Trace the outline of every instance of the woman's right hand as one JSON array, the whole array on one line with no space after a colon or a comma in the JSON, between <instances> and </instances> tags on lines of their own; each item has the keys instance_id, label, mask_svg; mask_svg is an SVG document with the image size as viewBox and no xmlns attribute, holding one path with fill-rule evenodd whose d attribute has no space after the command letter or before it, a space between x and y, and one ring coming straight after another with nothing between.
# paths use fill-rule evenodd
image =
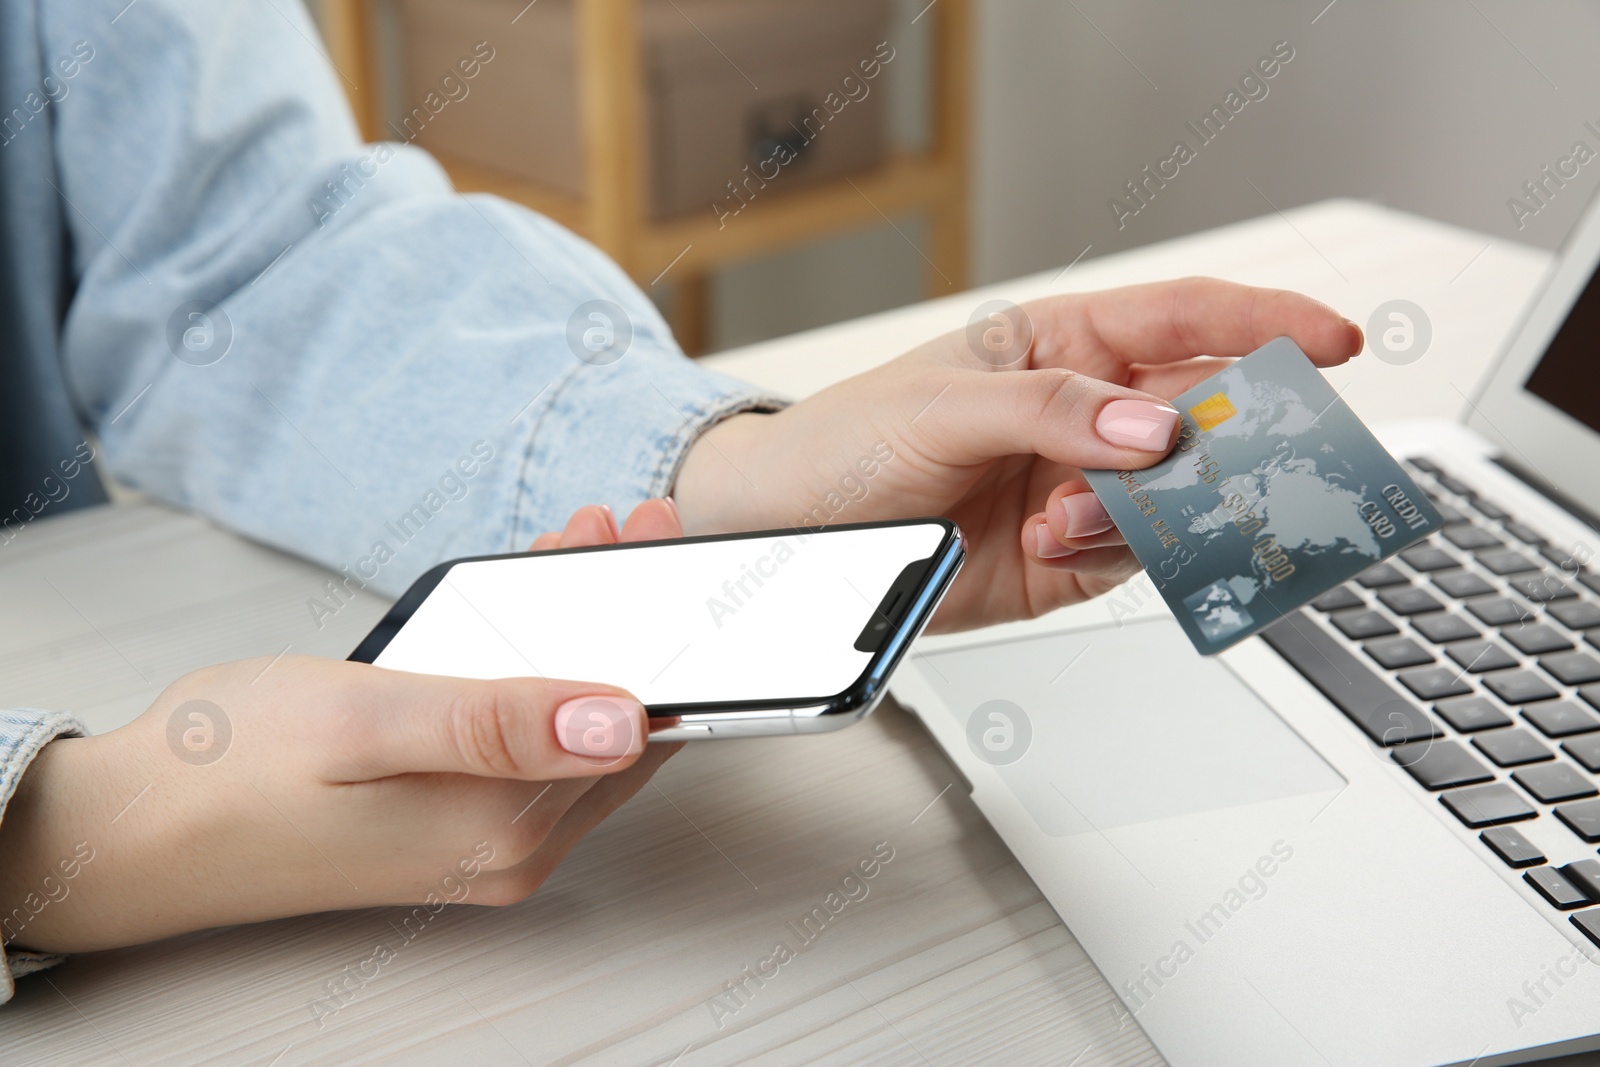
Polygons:
<instances>
[{"instance_id":1,"label":"woman's right hand","mask_svg":"<svg viewBox=\"0 0 1600 1067\"><path fill-rule=\"evenodd\" d=\"M287 656L202 669L176 681L135 722L105 735L48 743L25 772L0 825L0 915L26 917L6 923L6 942L38 951L82 951L128 945L197 929L326 910L441 902L512 903L532 894L580 837L640 788L678 745L646 745L647 720L639 702L624 690L594 683L525 678L477 681L402 673L364 664ZM634 513L620 539L643 540L678 535L672 506L652 501ZM556 542L564 546L619 539L615 524L599 509L583 509Z\"/></svg>"},{"instance_id":2,"label":"woman's right hand","mask_svg":"<svg viewBox=\"0 0 1600 1067\"><path fill-rule=\"evenodd\" d=\"M1340 365L1363 350L1362 330L1332 309L1304 296L1199 277L1096 292L1055 294L1021 308L988 301L990 329L980 319L776 413L738 413L712 426L690 447L673 488L691 535L945 515L961 528L967 548L966 564L931 623L930 632L966 629L1036 616L1105 593L1138 572L1138 562L1082 474L1085 469L1138 470L1159 462L1175 444L1180 414L1167 402L1275 337L1290 336L1319 368Z\"/></svg>"}]
</instances>

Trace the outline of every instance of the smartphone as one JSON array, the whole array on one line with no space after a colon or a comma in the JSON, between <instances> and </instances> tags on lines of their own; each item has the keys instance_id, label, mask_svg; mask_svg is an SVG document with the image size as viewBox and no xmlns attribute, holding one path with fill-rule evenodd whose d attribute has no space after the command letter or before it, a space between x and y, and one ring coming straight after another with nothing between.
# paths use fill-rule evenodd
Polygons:
<instances>
[{"instance_id":1,"label":"smartphone","mask_svg":"<svg viewBox=\"0 0 1600 1067\"><path fill-rule=\"evenodd\" d=\"M823 732L860 721L886 692L888 677L932 616L965 557L961 531L947 519L931 518L735 534L469 558L443 563L419 578L348 658L397 670L471 678L535 676L596 681L625 687L643 701L651 718L651 741Z\"/></svg>"}]
</instances>

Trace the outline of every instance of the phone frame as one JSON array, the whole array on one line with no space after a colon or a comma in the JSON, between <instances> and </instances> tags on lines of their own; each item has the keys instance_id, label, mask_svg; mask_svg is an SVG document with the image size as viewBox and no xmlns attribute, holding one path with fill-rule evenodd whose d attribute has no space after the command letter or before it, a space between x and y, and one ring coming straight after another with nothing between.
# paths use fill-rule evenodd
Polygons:
<instances>
[{"instance_id":1,"label":"phone frame","mask_svg":"<svg viewBox=\"0 0 1600 1067\"><path fill-rule=\"evenodd\" d=\"M570 554L621 551L672 544L722 542L796 536L825 536L833 532L932 524L941 527L945 534L910 587L911 593L890 606L894 618L884 615L881 600L867 620L882 619L890 625L860 675L848 688L830 696L802 696L765 700L647 705L651 741L786 735L825 732L845 727L867 716L886 695L888 679L937 609L965 560L965 537L949 519L932 517L832 525L815 529L801 527L550 550L465 557L440 563L419 576L347 658L351 661L371 664L454 566L467 563ZM885 600L898 589L903 592L908 565L886 591Z\"/></svg>"}]
</instances>

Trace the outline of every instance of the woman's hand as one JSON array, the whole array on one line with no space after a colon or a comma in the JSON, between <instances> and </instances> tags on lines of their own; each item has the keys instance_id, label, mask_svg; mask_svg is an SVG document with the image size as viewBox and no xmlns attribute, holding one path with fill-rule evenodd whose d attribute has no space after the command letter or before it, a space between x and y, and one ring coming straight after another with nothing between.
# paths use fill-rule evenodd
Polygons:
<instances>
[{"instance_id":1,"label":"woman's hand","mask_svg":"<svg viewBox=\"0 0 1600 1067\"><path fill-rule=\"evenodd\" d=\"M206 927L320 911L395 904L512 903L532 894L580 837L637 791L678 745L645 745L647 722L638 700L619 688L593 683L526 678L484 682L408 674L356 663L287 657L239 662L194 672L175 682L132 724L102 736L50 742L25 772L0 824L0 908L7 942L39 951L79 951L127 945ZM637 509L620 532L605 508L582 508L562 533L541 536L539 549L674 537L682 532L671 503L651 500Z\"/></svg>"},{"instance_id":2,"label":"woman's hand","mask_svg":"<svg viewBox=\"0 0 1600 1067\"><path fill-rule=\"evenodd\" d=\"M1362 349L1361 330L1329 308L1304 296L1207 279L1190 279L1103 292L1059 296L1025 305L1034 339L1010 352L980 352L965 332L944 335L881 367L840 383L778 414L736 416L715 426L689 451L674 492L689 534L945 514L958 523L968 538L969 558L932 626L952 630L1033 616L1107 591L1136 572L1137 562L1079 472L1084 468L1138 469L1158 461L1175 443L1177 412L1164 402L1222 369L1225 357L1240 356L1281 335L1293 338L1320 367L1343 363Z\"/></svg>"}]
</instances>

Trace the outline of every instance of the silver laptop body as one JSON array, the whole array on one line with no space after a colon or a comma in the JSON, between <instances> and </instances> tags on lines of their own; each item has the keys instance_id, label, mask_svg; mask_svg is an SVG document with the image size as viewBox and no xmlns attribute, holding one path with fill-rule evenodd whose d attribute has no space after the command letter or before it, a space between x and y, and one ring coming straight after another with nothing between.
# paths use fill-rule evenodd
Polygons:
<instances>
[{"instance_id":1,"label":"silver laptop body","mask_svg":"<svg viewBox=\"0 0 1600 1067\"><path fill-rule=\"evenodd\" d=\"M1600 507L1600 201L1588 211L1461 421L1381 425L1378 434L1456 520L1427 543L1343 588L1344 592L1211 660L1196 655L1144 575L1109 595L1029 623L925 640L892 685L972 783L974 799L1111 984L1121 1025L1140 1025L1173 1067L1499 1065L1600 1048L1600 950L1574 916L1600 934L1600 905L1583 892L1600 836L1600 536L1588 520Z\"/></svg>"}]
</instances>

